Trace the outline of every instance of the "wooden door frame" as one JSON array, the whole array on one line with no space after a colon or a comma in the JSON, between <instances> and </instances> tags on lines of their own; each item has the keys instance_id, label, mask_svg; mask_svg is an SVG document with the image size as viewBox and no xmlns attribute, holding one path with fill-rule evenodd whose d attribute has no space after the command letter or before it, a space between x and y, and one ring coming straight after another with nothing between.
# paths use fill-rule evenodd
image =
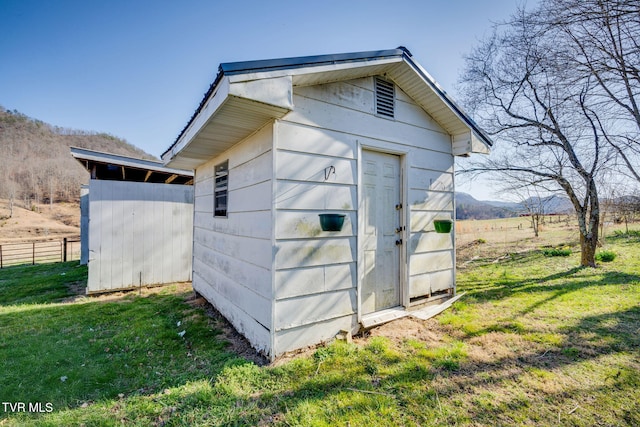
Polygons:
<instances>
[{"instance_id":1,"label":"wooden door frame","mask_svg":"<svg viewBox=\"0 0 640 427\"><path fill-rule=\"evenodd\" d=\"M400 169L400 202L402 206L402 211L400 217L400 226L402 230L400 237L403 242L400 250L399 263L399 305L405 309L409 306L408 277L408 240L410 223L409 218L408 196L407 151L390 148L388 143L381 141L379 145L372 141L364 143L359 140L357 150L357 172L358 176L357 195L358 202L357 213L357 228L358 238L364 231L364 223L363 219L364 199L362 168L363 151L370 151L399 157ZM361 323L363 315L361 298L363 281L365 276L363 239L357 238L357 323Z\"/></svg>"}]
</instances>

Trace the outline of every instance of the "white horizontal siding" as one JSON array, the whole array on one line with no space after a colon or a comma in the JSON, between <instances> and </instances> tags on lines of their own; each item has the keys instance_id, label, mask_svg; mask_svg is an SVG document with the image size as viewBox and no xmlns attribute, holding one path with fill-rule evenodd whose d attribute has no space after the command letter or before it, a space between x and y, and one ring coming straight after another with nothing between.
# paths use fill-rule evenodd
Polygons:
<instances>
[{"instance_id":1,"label":"white horizontal siding","mask_svg":"<svg viewBox=\"0 0 640 427\"><path fill-rule=\"evenodd\" d=\"M352 315L348 315L342 317L305 325L299 327L282 330L275 333L275 344L274 355L277 356L283 353L333 339L339 331L344 330L355 332L358 330L356 316Z\"/></svg>"},{"instance_id":2,"label":"white horizontal siding","mask_svg":"<svg viewBox=\"0 0 640 427\"><path fill-rule=\"evenodd\" d=\"M199 258L194 261L199 276L205 280L208 285L220 295L230 301L233 301L236 307L252 317L258 322L268 328L270 328L271 322L271 307L270 300L259 294L243 284L237 282L235 277L228 277L217 269L219 262L212 263L210 258L202 257L202 253L198 253ZM198 252L202 248L195 244L194 253Z\"/></svg>"},{"instance_id":3,"label":"white horizontal siding","mask_svg":"<svg viewBox=\"0 0 640 427\"><path fill-rule=\"evenodd\" d=\"M217 232L202 228L198 226L194 228L194 241L212 251L230 256L242 261L267 269L271 269L272 252L270 239L263 239L246 236L240 236L221 232Z\"/></svg>"},{"instance_id":4,"label":"white horizontal siding","mask_svg":"<svg viewBox=\"0 0 640 427\"><path fill-rule=\"evenodd\" d=\"M410 184L410 189L417 189L433 191L454 192L454 187L453 172L432 171L434 170L424 169L414 165L414 166L409 169L409 175L408 179Z\"/></svg>"},{"instance_id":5,"label":"white horizontal siding","mask_svg":"<svg viewBox=\"0 0 640 427\"><path fill-rule=\"evenodd\" d=\"M275 264L278 269L285 269L299 267L315 266L347 263L355 261L356 257L356 239L352 236L347 238L308 239L292 240L278 240L276 244L275 253Z\"/></svg>"},{"instance_id":6,"label":"white horizontal siding","mask_svg":"<svg viewBox=\"0 0 640 427\"><path fill-rule=\"evenodd\" d=\"M273 152L272 123L202 166L196 172L195 181L196 191L193 246L194 256L194 289L207 298L234 326L237 330L247 337L254 347L268 354L271 350L272 304L272 266L273 262L272 235L272 201ZM215 166L229 160L228 205L227 218L213 217L214 174Z\"/></svg>"},{"instance_id":7,"label":"white horizontal siding","mask_svg":"<svg viewBox=\"0 0 640 427\"><path fill-rule=\"evenodd\" d=\"M357 140L356 136L342 132L337 132L299 124L286 122L280 122L278 126L278 148L282 150L298 151L302 153L321 154L321 155L347 159L355 159L357 152Z\"/></svg>"},{"instance_id":8,"label":"white horizontal siding","mask_svg":"<svg viewBox=\"0 0 640 427\"><path fill-rule=\"evenodd\" d=\"M311 344L332 336L337 332L323 330L317 337L316 326L332 319L343 319L338 323L351 325L357 305L356 294L356 280L357 226L357 139L351 135L285 121L278 123L277 130L275 205L275 286L274 329L276 333L276 353ZM326 212L346 214L343 230L336 232L321 231L318 215Z\"/></svg>"},{"instance_id":9,"label":"white horizontal siding","mask_svg":"<svg viewBox=\"0 0 640 427\"><path fill-rule=\"evenodd\" d=\"M271 353L271 338L269 329L257 321L254 316L238 308L237 301L229 300L215 290L208 280L201 276L198 272L194 272L193 281L193 286L194 290L206 298L209 302L213 304L216 308L236 329L240 333L245 336L254 348L266 354Z\"/></svg>"},{"instance_id":10,"label":"white horizontal siding","mask_svg":"<svg viewBox=\"0 0 640 427\"><path fill-rule=\"evenodd\" d=\"M411 257L409 266L410 270L410 275L418 275L424 273L429 273L437 271L448 270L453 268L453 251L447 250L442 251L432 251L430 252L413 254Z\"/></svg>"},{"instance_id":11,"label":"white horizontal siding","mask_svg":"<svg viewBox=\"0 0 640 427\"><path fill-rule=\"evenodd\" d=\"M451 234L435 234L432 222L435 217L451 218L453 214L453 162L451 138L440 126L401 90L396 90L396 120L380 118L374 114L373 78L364 79L294 89L295 109L278 122L277 133L275 204L276 218L275 291L278 305L285 313L276 312L275 329L291 327L300 332L306 328L297 325L297 313L286 313L289 306L280 302L295 301L307 294L330 300L357 286L357 241L354 237L357 231L357 187L359 179L357 168L358 145L395 153L405 153L407 170L405 197L405 205L409 212L407 274L410 297L430 295L432 283L442 285L442 271L452 278L453 241ZM317 216L321 211L347 214L344 229L339 232L321 232ZM309 311L304 316L315 321L321 317L321 306L310 304ZM339 268L344 279L328 281L328 268ZM336 174L324 175L332 165ZM292 332L292 342L303 339ZM277 332L276 343L283 336ZM445 286L454 286L450 279ZM275 349L280 352L281 343Z\"/></svg>"},{"instance_id":12,"label":"white horizontal siding","mask_svg":"<svg viewBox=\"0 0 640 427\"><path fill-rule=\"evenodd\" d=\"M296 88L294 95L294 103L298 109L299 105L295 95L339 107L342 111L351 110L356 114L361 113L375 117L374 104L374 93L373 84L364 86L361 82L339 82L318 86L311 86ZM428 114L400 89L396 85L395 120L395 124L406 124L442 134L447 134ZM383 122L378 126L384 126ZM449 151L451 144L449 141Z\"/></svg>"},{"instance_id":13,"label":"white horizontal siding","mask_svg":"<svg viewBox=\"0 0 640 427\"><path fill-rule=\"evenodd\" d=\"M321 101L303 96L294 96L294 101L296 105L296 109L284 117L285 121L336 131L371 139L390 142L410 147L419 147L438 152L452 154L451 137L446 133L420 127L397 120L382 119L372 114L365 114L361 112L325 103Z\"/></svg>"},{"instance_id":14,"label":"white horizontal siding","mask_svg":"<svg viewBox=\"0 0 640 427\"><path fill-rule=\"evenodd\" d=\"M298 122L298 126L328 128L335 134L349 135L341 140L348 141L354 139L363 145L390 152L404 152L406 156L407 174L405 196L405 205L409 210L407 261L409 268L409 293L411 297L430 295L431 287L440 288L444 286L453 287L453 234L435 234L433 220L437 218L453 218L453 199L454 195L453 160L451 138L428 114L400 89L396 87L396 120L380 119L373 114L373 78L355 81L301 89L294 94L296 110L283 119ZM450 273L440 274L437 280L432 277L435 271L439 272L444 270ZM352 100L344 99L352 96Z\"/></svg>"},{"instance_id":15,"label":"white horizontal siding","mask_svg":"<svg viewBox=\"0 0 640 427\"><path fill-rule=\"evenodd\" d=\"M240 212L259 211L270 210L272 201L271 190L272 192L272 184L270 180L261 182L235 190L228 191L228 215L229 217L236 213ZM229 183L235 174L232 169L229 175Z\"/></svg>"},{"instance_id":16,"label":"white horizontal siding","mask_svg":"<svg viewBox=\"0 0 640 427\"><path fill-rule=\"evenodd\" d=\"M275 306L275 317L276 331L283 330L314 323L355 314L357 305L355 288L337 290L329 293L305 295L278 301Z\"/></svg>"},{"instance_id":17,"label":"white horizontal siding","mask_svg":"<svg viewBox=\"0 0 640 427\"><path fill-rule=\"evenodd\" d=\"M417 189L410 189L408 192L408 203L413 211L453 211L453 192L440 192Z\"/></svg>"},{"instance_id":18,"label":"white horizontal siding","mask_svg":"<svg viewBox=\"0 0 640 427\"><path fill-rule=\"evenodd\" d=\"M453 211L412 211L411 214L410 230L412 233L419 232L432 232L436 230L433 223L434 219L453 219Z\"/></svg>"},{"instance_id":19,"label":"white horizontal siding","mask_svg":"<svg viewBox=\"0 0 640 427\"><path fill-rule=\"evenodd\" d=\"M453 233L420 232L420 233L412 233L409 242L409 250L411 254L422 253L438 250L453 250Z\"/></svg>"},{"instance_id":20,"label":"white horizontal siding","mask_svg":"<svg viewBox=\"0 0 640 427\"><path fill-rule=\"evenodd\" d=\"M229 181L229 190L232 191L252 186L258 183L270 181L272 177L272 162L273 160L271 151L268 151L259 155L255 158L234 166L229 165L232 172Z\"/></svg>"},{"instance_id":21,"label":"white horizontal siding","mask_svg":"<svg viewBox=\"0 0 640 427\"><path fill-rule=\"evenodd\" d=\"M337 185L329 183L320 183L278 180L276 186L274 197L274 201L276 209L299 210L354 210L357 206L357 189L355 185Z\"/></svg>"},{"instance_id":22,"label":"white horizontal siding","mask_svg":"<svg viewBox=\"0 0 640 427\"><path fill-rule=\"evenodd\" d=\"M193 250L196 261L207 267L206 273L200 272L203 277L210 277L213 284L214 275L221 275L229 278L241 286L265 298L270 298L272 293L271 282L271 271L268 269L251 264L225 254L213 251L195 241Z\"/></svg>"},{"instance_id":23,"label":"white horizontal siding","mask_svg":"<svg viewBox=\"0 0 640 427\"><path fill-rule=\"evenodd\" d=\"M424 273L413 276L410 279L410 298L415 298L427 296L440 291L451 289L454 281L452 268L445 270L429 273Z\"/></svg>"},{"instance_id":24,"label":"white horizontal siding","mask_svg":"<svg viewBox=\"0 0 640 427\"><path fill-rule=\"evenodd\" d=\"M342 211L345 216L343 227L341 231L322 231L319 220L319 215L325 211L291 211L281 210L277 212L275 236L277 240L290 239L319 238L330 238L356 236L357 230L356 211Z\"/></svg>"},{"instance_id":25,"label":"white horizontal siding","mask_svg":"<svg viewBox=\"0 0 640 427\"><path fill-rule=\"evenodd\" d=\"M284 180L293 181L311 182L354 185L356 184L356 161L352 159L346 159L337 157L286 151L278 151L276 178Z\"/></svg>"},{"instance_id":26,"label":"white horizontal siding","mask_svg":"<svg viewBox=\"0 0 640 427\"><path fill-rule=\"evenodd\" d=\"M276 299L281 299L299 296L315 294L347 289L352 288L356 288L356 266L355 262L345 264L323 265L314 267L285 269L277 271L275 275L276 288Z\"/></svg>"},{"instance_id":27,"label":"white horizontal siding","mask_svg":"<svg viewBox=\"0 0 640 427\"><path fill-rule=\"evenodd\" d=\"M254 238L267 240L271 238L271 211L261 211L235 212L227 218L223 220L213 217L210 209L208 212L195 212L195 221L200 229L236 236L250 236Z\"/></svg>"}]
</instances>

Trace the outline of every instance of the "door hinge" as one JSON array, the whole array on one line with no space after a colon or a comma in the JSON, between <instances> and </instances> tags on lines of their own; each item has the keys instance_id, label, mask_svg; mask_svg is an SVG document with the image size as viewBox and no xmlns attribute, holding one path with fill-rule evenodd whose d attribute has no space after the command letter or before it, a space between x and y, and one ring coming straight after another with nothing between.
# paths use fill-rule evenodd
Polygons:
<instances>
[{"instance_id":1,"label":"door hinge","mask_svg":"<svg viewBox=\"0 0 640 427\"><path fill-rule=\"evenodd\" d=\"M401 210L402 208L402 204L400 203L398 204L396 204L395 207L396 210Z\"/></svg>"},{"instance_id":2,"label":"door hinge","mask_svg":"<svg viewBox=\"0 0 640 427\"><path fill-rule=\"evenodd\" d=\"M398 239L398 241L397 239L395 243L396 245L397 246L403 245L401 244L403 243L402 239Z\"/></svg>"}]
</instances>

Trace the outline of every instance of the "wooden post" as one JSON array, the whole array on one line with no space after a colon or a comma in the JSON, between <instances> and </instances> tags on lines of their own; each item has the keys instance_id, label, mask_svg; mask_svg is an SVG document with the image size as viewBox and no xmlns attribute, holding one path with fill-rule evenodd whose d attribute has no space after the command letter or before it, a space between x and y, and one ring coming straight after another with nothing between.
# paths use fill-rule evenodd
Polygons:
<instances>
[{"instance_id":1,"label":"wooden post","mask_svg":"<svg viewBox=\"0 0 640 427\"><path fill-rule=\"evenodd\" d=\"M2 245L0 245L0 269L4 268L3 267L2 249Z\"/></svg>"},{"instance_id":2,"label":"wooden post","mask_svg":"<svg viewBox=\"0 0 640 427\"><path fill-rule=\"evenodd\" d=\"M63 262L67 262L67 246L68 242L66 236L63 240Z\"/></svg>"},{"instance_id":3,"label":"wooden post","mask_svg":"<svg viewBox=\"0 0 640 427\"><path fill-rule=\"evenodd\" d=\"M35 242L33 242L32 245L32 265L35 265Z\"/></svg>"}]
</instances>

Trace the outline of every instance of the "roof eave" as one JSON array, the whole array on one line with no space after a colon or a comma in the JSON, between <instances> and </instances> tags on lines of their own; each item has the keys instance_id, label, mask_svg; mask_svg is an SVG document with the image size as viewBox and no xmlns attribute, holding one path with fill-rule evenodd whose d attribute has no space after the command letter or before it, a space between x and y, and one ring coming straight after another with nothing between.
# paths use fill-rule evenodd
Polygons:
<instances>
[{"instance_id":1,"label":"roof eave","mask_svg":"<svg viewBox=\"0 0 640 427\"><path fill-rule=\"evenodd\" d=\"M70 147L71 154L77 161L87 161L99 163L108 164L158 172L188 176L193 177L193 171L166 167L162 162L135 158L86 149L77 147Z\"/></svg>"},{"instance_id":2,"label":"roof eave","mask_svg":"<svg viewBox=\"0 0 640 427\"><path fill-rule=\"evenodd\" d=\"M270 121L280 118L293 109L292 85L290 76L286 76L232 83L227 76L223 76L216 87L174 144L162 156L166 166L194 169L262 127Z\"/></svg>"},{"instance_id":3,"label":"roof eave","mask_svg":"<svg viewBox=\"0 0 640 427\"><path fill-rule=\"evenodd\" d=\"M467 155L472 152L487 153L493 142L480 128L412 57L406 48L334 55L327 55L221 64L218 74L195 113L172 146L161 156L167 166L194 169L271 121L282 117L293 109L293 85L320 84L327 82L387 73L393 78L393 70L407 72L407 65L412 71L406 81L420 85L425 84L430 90L421 92L426 95L422 106L427 112L442 108L433 105L435 100L445 107L440 119L453 125L442 127L452 135L453 155ZM237 108L247 108L250 114L245 117L237 112Z\"/></svg>"},{"instance_id":4,"label":"roof eave","mask_svg":"<svg viewBox=\"0 0 640 427\"><path fill-rule=\"evenodd\" d=\"M433 78L430 74L409 56L405 56L405 60L416 72L431 88L436 95L448 106L452 113L468 127L470 133L469 142L469 146L470 150L464 154L473 153L489 154L488 153L493 144L492 140L475 122L447 93Z\"/></svg>"}]
</instances>

